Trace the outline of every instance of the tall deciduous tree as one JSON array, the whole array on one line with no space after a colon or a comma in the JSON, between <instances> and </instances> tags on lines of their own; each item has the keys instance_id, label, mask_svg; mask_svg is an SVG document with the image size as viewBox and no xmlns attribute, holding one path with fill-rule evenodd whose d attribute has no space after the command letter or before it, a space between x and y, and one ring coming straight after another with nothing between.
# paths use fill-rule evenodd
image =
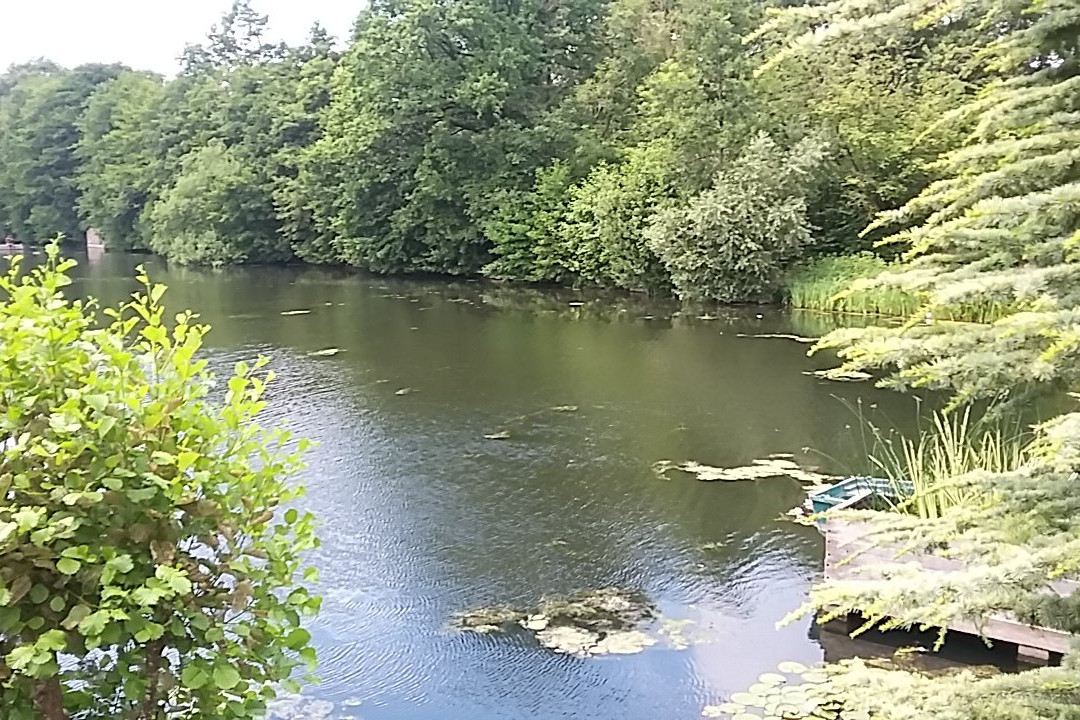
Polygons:
<instances>
[{"instance_id":1,"label":"tall deciduous tree","mask_svg":"<svg viewBox=\"0 0 1080 720\"><path fill-rule=\"evenodd\" d=\"M75 149L79 139L77 123L94 89L122 72L119 66L86 65L69 72L45 63L27 67L16 67L4 82L10 89L0 95L0 217L3 230L26 239L44 242L59 233L75 239L84 229L77 213L79 194L75 178L79 162Z\"/></svg>"}]
</instances>

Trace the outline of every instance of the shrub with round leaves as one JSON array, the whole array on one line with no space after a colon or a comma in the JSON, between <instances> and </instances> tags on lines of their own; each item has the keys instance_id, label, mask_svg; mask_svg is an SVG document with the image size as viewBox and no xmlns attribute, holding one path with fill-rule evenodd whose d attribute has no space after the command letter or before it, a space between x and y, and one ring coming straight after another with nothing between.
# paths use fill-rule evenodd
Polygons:
<instances>
[{"instance_id":1,"label":"shrub with round leaves","mask_svg":"<svg viewBox=\"0 0 1080 720\"><path fill-rule=\"evenodd\" d=\"M263 430L255 422L270 373L258 375L266 360L237 366L220 401L212 400L206 361L196 357L207 329L185 312L166 324L161 299L165 289L139 272L144 290L122 307L104 310L105 324L99 323L96 303L69 299L63 293L73 261L60 261L56 247L50 247L43 267L21 273L18 260L0 282L0 519L0 702L7 720L119 718L207 720L258 717L278 686L295 687L294 670L316 661L300 619L320 606L299 579L313 580L314 570L301 568L301 553L317 544L312 516L282 507L303 492L290 478L297 472L305 442L293 443L285 432Z\"/></svg>"}]
</instances>

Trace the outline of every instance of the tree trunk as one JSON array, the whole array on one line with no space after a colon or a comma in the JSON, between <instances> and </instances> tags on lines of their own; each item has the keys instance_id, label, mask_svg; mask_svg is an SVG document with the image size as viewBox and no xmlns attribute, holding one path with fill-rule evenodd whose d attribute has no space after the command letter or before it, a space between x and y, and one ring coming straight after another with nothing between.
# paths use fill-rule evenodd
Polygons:
<instances>
[{"instance_id":1,"label":"tree trunk","mask_svg":"<svg viewBox=\"0 0 1080 720\"><path fill-rule=\"evenodd\" d=\"M33 693L33 701L45 720L70 720L64 708L62 687L57 677L52 679L36 682Z\"/></svg>"}]
</instances>

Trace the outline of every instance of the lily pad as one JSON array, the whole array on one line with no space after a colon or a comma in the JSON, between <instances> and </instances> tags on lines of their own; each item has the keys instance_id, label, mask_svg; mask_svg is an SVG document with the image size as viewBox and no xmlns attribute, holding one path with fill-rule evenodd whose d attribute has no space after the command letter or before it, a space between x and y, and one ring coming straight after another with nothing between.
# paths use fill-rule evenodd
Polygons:
<instances>
[{"instance_id":1,"label":"lily pad","mask_svg":"<svg viewBox=\"0 0 1080 720\"><path fill-rule=\"evenodd\" d=\"M730 698L732 702L745 707L747 706L754 707L760 706L764 699L759 696L746 692L738 692L733 694Z\"/></svg>"},{"instance_id":2,"label":"lily pad","mask_svg":"<svg viewBox=\"0 0 1080 720\"><path fill-rule=\"evenodd\" d=\"M538 631L546 629L550 623L550 621L548 617L542 614L538 614L536 615L532 615L521 622L522 626L529 630Z\"/></svg>"},{"instance_id":3,"label":"lily pad","mask_svg":"<svg viewBox=\"0 0 1080 720\"><path fill-rule=\"evenodd\" d=\"M525 614L515 609L505 606L492 606L473 610L455 617L450 625L458 629L485 633L500 629L503 625L508 625L524 619Z\"/></svg>"},{"instance_id":4,"label":"lily pad","mask_svg":"<svg viewBox=\"0 0 1080 720\"><path fill-rule=\"evenodd\" d=\"M760 675L758 679L760 683L771 686L776 686L784 684L786 682L786 678L782 675L775 673L765 673Z\"/></svg>"},{"instance_id":5,"label":"lily pad","mask_svg":"<svg viewBox=\"0 0 1080 720\"><path fill-rule=\"evenodd\" d=\"M599 641L599 634L577 627L562 625L561 626L549 627L537 633L537 640L544 646L561 653L579 656L588 656Z\"/></svg>"},{"instance_id":6,"label":"lily pad","mask_svg":"<svg viewBox=\"0 0 1080 720\"><path fill-rule=\"evenodd\" d=\"M726 715L736 714L744 709L744 706L729 702L708 706L703 710L702 715L708 717L720 717Z\"/></svg>"},{"instance_id":7,"label":"lily pad","mask_svg":"<svg viewBox=\"0 0 1080 720\"><path fill-rule=\"evenodd\" d=\"M809 671L809 668L805 665L801 663L792 661L786 661L780 663L777 667L780 672L790 674L800 674Z\"/></svg>"},{"instance_id":8,"label":"lily pad","mask_svg":"<svg viewBox=\"0 0 1080 720\"><path fill-rule=\"evenodd\" d=\"M635 654L657 643L656 639L639 630L630 630L621 632L609 633L594 646L591 651L592 654Z\"/></svg>"}]
</instances>

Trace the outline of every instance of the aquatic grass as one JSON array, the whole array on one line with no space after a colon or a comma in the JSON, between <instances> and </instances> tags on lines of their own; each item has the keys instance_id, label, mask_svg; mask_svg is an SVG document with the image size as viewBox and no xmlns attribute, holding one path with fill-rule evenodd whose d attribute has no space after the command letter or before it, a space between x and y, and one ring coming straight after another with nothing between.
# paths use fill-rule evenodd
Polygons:
<instances>
[{"instance_id":1,"label":"aquatic grass","mask_svg":"<svg viewBox=\"0 0 1080 720\"><path fill-rule=\"evenodd\" d=\"M981 493L973 486L956 482L959 477L977 470L998 473L1010 471L1023 464L1027 458L1027 434L972 419L971 408L959 413L933 412L929 425L912 438L885 431L872 423L867 424L874 447L869 454L870 460L892 485L894 497L890 502L892 510L916 515L925 519L939 518L950 509L981 499Z\"/></svg>"},{"instance_id":2,"label":"aquatic grass","mask_svg":"<svg viewBox=\"0 0 1080 720\"><path fill-rule=\"evenodd\" d=\"M852 289L853 284L858 280L874 278L889 269L889 263L872 253L864 252L851 255L819 258L797 271L788 284L788 302L794 308L863 315L908 316L916 313L924 304L923 299L917 294L894 288L880 288Z\"/></svg>"},{"instance_id":3,"label":"aquatic grass","mask_svg":"<svg viewBox=\"0 0 1080 720\"><path fill-rule=\"evenodd\" d=\"M794 308L860 316L911 317L932 316L935 320L986 324L993 322L1019 309L1017 305L985 297L954 304L946 308L930 306L926 294L889 286L869 286L859 281L872 279L887 271L903 269L901 265L887 262L869 251L850 255L819 258L796 271L787 284L788 304Z\"/></svg>"}]
</instances>

